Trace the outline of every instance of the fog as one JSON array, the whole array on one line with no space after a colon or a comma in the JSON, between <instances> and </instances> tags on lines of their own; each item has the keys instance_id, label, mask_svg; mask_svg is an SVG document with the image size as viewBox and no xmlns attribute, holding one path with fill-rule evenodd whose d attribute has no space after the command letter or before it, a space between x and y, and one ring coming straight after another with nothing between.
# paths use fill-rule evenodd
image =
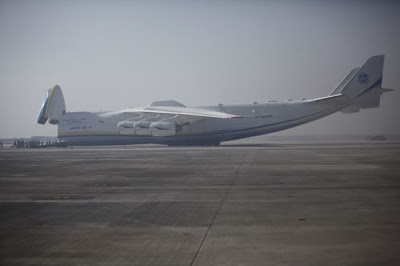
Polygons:
<instances>
[{"instance_id":1,"label":"fog","mask_svg":"<svg viewBox=\"0 0 400 266\"><path fill-rule=\"evenodd\" d=\"M0 138L45 135L56 135L57 126L36 124L37 116L48 89L58 83L63 91L68 111L102 111L122 109L132 106L144 106L153 100L174 99L188 106L261 102L272 99L280 100L321 97L328 95L352 68L363 64L368 57L379 54L386 54L382 87L399 89L400 48L400 4L394 1L288 1L170 1L0 1ZM400 92L398 90L381 96L381 108L365 110L354 114L338 113L314 122L282 132L282 134L400 134L399 111Z\"/></svg>"}]
</instances>

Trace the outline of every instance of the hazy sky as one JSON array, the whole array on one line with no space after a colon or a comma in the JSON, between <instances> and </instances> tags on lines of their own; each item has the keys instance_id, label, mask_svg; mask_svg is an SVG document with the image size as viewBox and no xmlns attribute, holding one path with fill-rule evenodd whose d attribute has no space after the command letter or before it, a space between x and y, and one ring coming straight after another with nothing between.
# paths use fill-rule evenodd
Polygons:
<instances>
[{"instance_id":1,"label":"hazy sky","mask_svg":"<svg viewBox=\"0 0 400 266\"><path fill-rule=\"evenodd\" d=\"M320 97L328 95L352 68L363 64L368 57L379 54L386 54L383 87L400 89L400 4L395 1L107 1L0 1L0 137L25 137L39 135L56 135L56 126L36 124L37 117L48 88L58 83L63 91L68 111L92 111L121 109L132 106L144 106L153 100L174 99L188 106L261 102L270 99L281 100ZM339 113L284 132L288 134L400 134L400 91L384 94L380 109L371 109L352 114Z\"/></svg>"}]
</instances>

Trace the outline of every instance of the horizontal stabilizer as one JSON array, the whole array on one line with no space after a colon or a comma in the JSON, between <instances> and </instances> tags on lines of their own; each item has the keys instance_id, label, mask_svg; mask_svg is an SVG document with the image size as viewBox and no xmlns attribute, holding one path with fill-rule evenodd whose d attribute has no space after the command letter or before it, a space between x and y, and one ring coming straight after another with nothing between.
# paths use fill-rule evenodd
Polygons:
<instances>
[{"instance_id":1,"label":"horizontal stabilizer","mask_svg":"<svg viewBox=\"0 0 400 266\"><path fill-rule=\"evenodd\" d=\"M366 93L365 93L358 97L352 100L353 104L341 110L340 111L340 112L345 113L350 113L359 112L361 108L362 109L376 108L379 107L380 103L380 96L385 92L393 91L393 89L380 88L377 88L370 90Z\"/></svg>"}]
</instances>

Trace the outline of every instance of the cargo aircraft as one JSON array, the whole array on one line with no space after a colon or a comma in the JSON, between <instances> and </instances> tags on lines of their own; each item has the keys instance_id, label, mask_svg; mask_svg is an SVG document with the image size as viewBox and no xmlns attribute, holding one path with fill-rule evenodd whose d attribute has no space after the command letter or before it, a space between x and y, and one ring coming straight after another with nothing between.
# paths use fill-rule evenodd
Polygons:
<instances>
[{"instance_id":1,"label":"cargo aircraft","mask_svg":"<svg viewBox=\"0 0 400 266\"><path fill-rule=\"evenodd\" d=\"M38 118L37 123L42 124L48 123L58 125L58 137L70 145L119 145L153 143L158 144L190 146L205 145L218 145L222 142L266 134L287 129L313 121L337 112L348 113L358 112L362 109L379 107L381 93L392 90L382 88L382 79L384 60L383 54L369 58L362 67L353 69L345 78L328 96L309 100L304 99L293 101L272 101L242 105L222 105L199 107L188 107L176 101L171 100L161 101L155 101L143 108L135 107L109 112L67 112L61 88L57 85L49 89Z\"/></svg>"}]
</instances>

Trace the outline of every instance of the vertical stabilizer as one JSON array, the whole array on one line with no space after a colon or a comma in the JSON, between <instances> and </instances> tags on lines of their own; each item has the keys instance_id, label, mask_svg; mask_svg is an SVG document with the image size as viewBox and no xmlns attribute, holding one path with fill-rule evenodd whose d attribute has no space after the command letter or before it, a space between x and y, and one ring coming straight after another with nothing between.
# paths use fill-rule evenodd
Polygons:
<instances>
[{"instance_id":1,"label":"vertical stabilizer","mask_svg":"<svg viewBox=\"0 0 400 266\"><path fill-rule=\"evenodd\" d=\"M343 88L349 81L357 72L360 68L358 67L351 70L351 71L336 88L332 91L330 95L335 95L340 93Z\"/></svg>"},{"instance_id":2,"label":"vertical stabilizer","mask_svg":"<svg viewBox=\"0 0 400 266\"><path fill-rule=\"evenodd\" d=\"M384 59L384 55L379 55L377 56L370 57L367 61L357 72L343 88L341 91L341 93L351 99L355 99L368 92L376 88L381 88L383 71Z\"/></svg>"},{"instance_id":3,"label":"vertical stabilizer","mask_svg":"<svg viewBox=\"0 0 400 266\"><path fill-rule=\"evenodd\" d=\"M383 72L384 60L384 55L377 55L369 58L365 64L356 72L342 88L340 92L342 94L351 100L352 104L341 110L341 112L346 113L350 113L357 112L361 109L375 108L380 106L380 97L384 92L391 91L391 89L382 89Z\"/></svg>"}]
</instances>

